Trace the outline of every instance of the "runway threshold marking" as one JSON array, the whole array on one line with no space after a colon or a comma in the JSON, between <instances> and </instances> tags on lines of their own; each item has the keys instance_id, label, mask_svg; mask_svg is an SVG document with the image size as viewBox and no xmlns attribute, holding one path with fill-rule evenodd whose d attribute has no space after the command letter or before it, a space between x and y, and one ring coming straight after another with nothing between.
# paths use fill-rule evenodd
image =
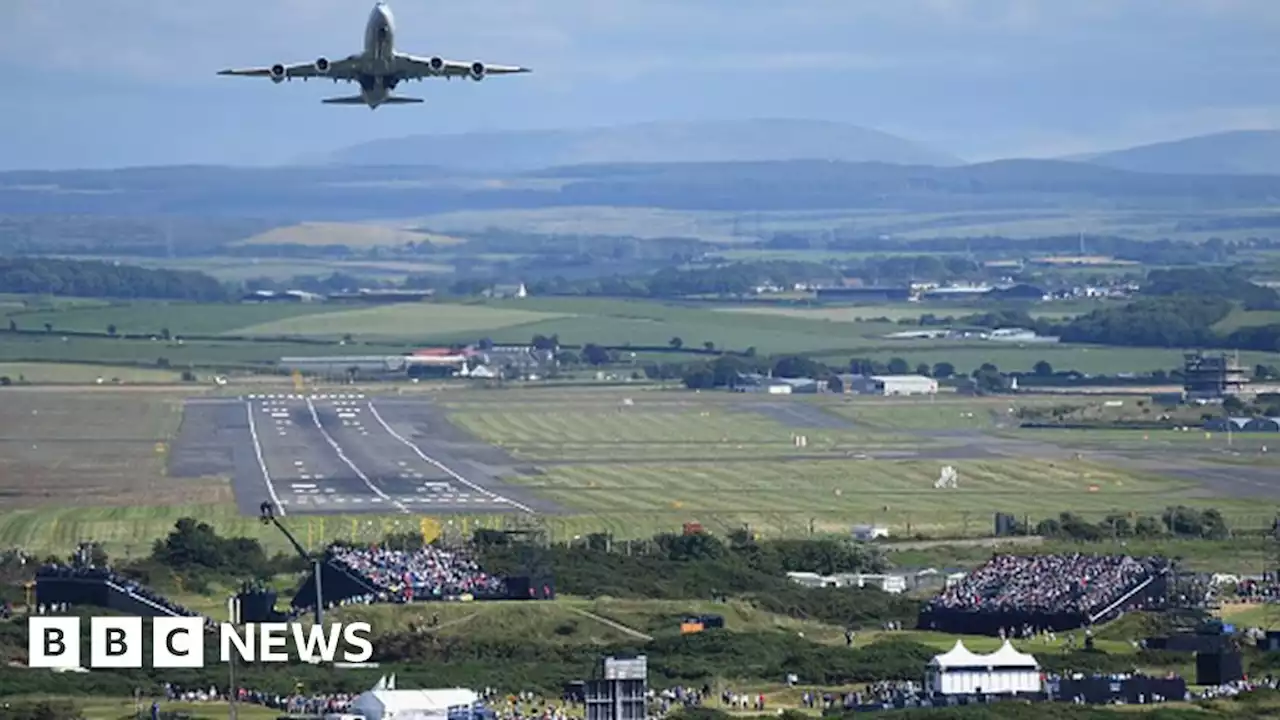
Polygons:
<instances>
[{"instance_id":1,"label":"runway threshold marking","mask_svg":"<svg viewBox=\"0 0 1280 720\"><path fill-rule=\"evenodd\" d=\"M248 426L257 461L269 496L281 517L286 515L282 504L276 492L269 474L263 455L260 441L256 430L252 402L245 402L248 421Z\"/></svg>"},{"instance_id":2,"label":"runway threshold marking","mask_svg":"<svg viewBox=\"0 0 1280 720\"><path fill-rule=\"evenodd\" d=\"M410 514L409 509L403 504L395 500L374 485L366 475L346 456L341 447L323 427L321 423L313 401L307 397L306 403L318 430L338 456L341 461L349 467L380 500L385 500L394 505L405 514Z\"/></svg>"},{"instance_id":3,"label":"runway threshold marking","mask_svg":"<svg viewBox=\"0 0 1280 720\"><path fill-rule=\"evenodd\" d=\"M387 433L410 449L419 457L464 485L490 498L495 502L506 504L520 509L530 514L537 514L527 506L493 492L468 480L442 463L427 455L414 443L400 435L386 422L377 410L373 402L369 400L368 405L371 416L385 429Z\"/></svg>"}]
</instances>

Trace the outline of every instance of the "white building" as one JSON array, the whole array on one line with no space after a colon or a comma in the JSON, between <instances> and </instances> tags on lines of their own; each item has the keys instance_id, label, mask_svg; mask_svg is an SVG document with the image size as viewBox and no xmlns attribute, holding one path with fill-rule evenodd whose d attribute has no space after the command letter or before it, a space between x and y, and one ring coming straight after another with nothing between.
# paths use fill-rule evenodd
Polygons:
<instances>
[{"instance_id":1,"label":"white building","mask_svg":"<svg viewBox=\"0 0 1280 720\"><path fill-rule=\"evenodd\" d=\"M832 575L825 575L809 572L787 572L787 578L794 582L808 588L875 588L891 594L900 594L907 590L907 580L905 576L897 574L843 573Z\"/></svg>"},{"instance_id":2,"label":"white building","mask_svg":"<svg viewBox=\"0 0 1280 720\"><path fill-rule=\"evenodd\" d=\"M938 382L934 379L919 375L878 375L874 376L851 376L849 384L845 386L852 392L875 395L896 396L934 394L938 393Z\"/></svg>"},{"instance_id":3,"label":"white building","mask_svg":"<svg viewBox=\"0 0 1280 720\"><path fill-rule=\"evenodd\" d=\"M852 537L856 540L863 542L869 542L881 538L888 538L890 534L887 527L876 525L854 525L851 530Z\"/></svg>"},{"instance_id":4,"label":"white building","mask_svg":"<svg viewBox=\"0 0 1280 720\"><path fill-rule=\"evenodd\" d=\"M926 671L925 685L927 692L945 695L1000 694L1038 693L1042 691L1043 681L1036 658L1019 651L1006 640L1001 648L990 654L974 654L958 639L955 646L947 652L933 657Z\"/></svg>"},{"instance_id":5,"label":"white building","mask_svg":"<svg viewBox=\"0 0 1280 720\"><path fill-rule=\"evenodd\" d=\"M447 720L451 709L470 708L478 702L479 696L474 691L462 688L431 690L404 690L375 688L358 695L343 715L360 717L364 720Z\"/></svg>"}]
</instances>

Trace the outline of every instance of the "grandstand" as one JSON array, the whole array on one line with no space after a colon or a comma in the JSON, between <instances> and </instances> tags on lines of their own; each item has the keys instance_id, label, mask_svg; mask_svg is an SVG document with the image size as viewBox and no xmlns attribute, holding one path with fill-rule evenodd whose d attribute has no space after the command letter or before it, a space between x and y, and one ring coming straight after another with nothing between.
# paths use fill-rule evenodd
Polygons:
<instances>
[{"instance_id":1,"label":"grandstand","mask_svg":"<svg viewBox=\"0 0 1280 720\"><path fill-rule=\"evenodd\" d=\"M1165 559L1074 554L1033 556L999 555L938 595L922 609L918 621L919 628L956 633L994 635L1024 635L1030 632L1071 630L1111 620L1125 610L1161 606L1166 598L1171 567Z\"/></svg>"}]
</instances>

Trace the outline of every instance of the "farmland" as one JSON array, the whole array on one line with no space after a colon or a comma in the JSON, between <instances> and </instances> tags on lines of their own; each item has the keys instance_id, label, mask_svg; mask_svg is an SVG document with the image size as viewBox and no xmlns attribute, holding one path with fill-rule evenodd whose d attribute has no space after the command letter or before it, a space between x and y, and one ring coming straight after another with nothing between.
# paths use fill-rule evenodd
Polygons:
<instances>
[{"instance_id":1,"label":"farmland","mask_svg":"<svg viewBox=\"0 0 1280 720\"><path fill-rule=\"evenodd\" d=\"M276 304L201 304L154 302L91 303L11 302L0 307L0 314L23 333L0 342L0 361L155 363L161 356L174 366L221 367L270 362L289 355L341 354L337 347L287 340L322 340L335 344L348 335L361 347L359 354L396 354L428 344L473 343L485 336L500 344L527 344L534 335L558 336L562 344L649 348L636 359L691 359L664 351L678 340L685 348L713 348L740 352L752 349L759 355L805 354L839 368L854 356L884 362L899 356L912 366L948 362L964 373L989 362L1006 371L1026 371L1042 359L1058 369L1072 369L1087 373L1146 372L1180 366L1182 350L963 340L903 340L884 337L904 328L895 322L870 322L871 318L906 318L913 308L896 305L835 308L722 307L643 300L532 298L465 302L432 302L361 306L324 303ZM1245 364L1276 364L1280 356L1274 353L1242 353ZM915 313L959 313L978 308L919 306ZM147 335L143 340L105 337L113 325L118 335ZM165 342L159 337L165 329L182 342ZM1264 318L1242 315L1235 322L1251 323ZM63 336L59 333L90 333L99 337Z\"/></svg>"},{"instance_id":2,"label":"farmland","mask_svg":"<svg viewBox=\"0 0 1280 720\"><path fill-rule=\"evenodd\" d=\"M482 334L506 328L552 322L562 316L552 313L524 310L511 307L489 307L478 305L453 305L429 303L408 303L347 310L331 313L297 316L242 328L238 332L245 335L328 337L356 334L363 338L392 338L435 337L463 333ZM522 339L527 342L530 334Z\"/></svg>"}]
</instances>

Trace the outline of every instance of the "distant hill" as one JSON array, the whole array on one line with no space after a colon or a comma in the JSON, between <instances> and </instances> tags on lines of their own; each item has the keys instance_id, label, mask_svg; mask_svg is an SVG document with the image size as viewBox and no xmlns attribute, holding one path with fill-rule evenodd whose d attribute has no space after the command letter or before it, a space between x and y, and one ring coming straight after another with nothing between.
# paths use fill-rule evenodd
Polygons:
<instances>
[{"instance_id":1,"label":"distant hill","mask_svg":"<svg viewBox=\"0 0 1280 720\"><path fill-rule=\"evenodd\" d=\"M1226 132L1140 146L1075 158L1098 165L1137 172L1156 173L1233 175L1249 174L1262 175L1280 175L1280 131L1264 130Z\"/></svg>"},{"instance_id":2,"label":"distant hill","mask_svg":"<svg viewBox=\"0 0 1280 720\"><path fill-rule=\"evenodd\" d=\"M252 218L262 222L253 232L301 222L345 222L374 219L415 218L442 212L578 207L638 207L708 211L804 211L838 209L897 209L928 213L977 210L1116 208L1188 211L1258 206L1280 196L1280 176L1139 173L1091 164L1050 160L1011 160L951 167L809 160L740 162L622 163L567 166L522 173L463 174L429 167L391 166L244 169L183 167L93 171L0 173L0 220L11 222L11 241L20 245L33 239L20 218L34 214L219 218L224 220Z\"/></svg>"},{"instance_id":3,"label":"distant hill","mask_svg":"<svg viewBox=\"0 0 1280 720\"><path fill-rule=\"evenodd\" d=\"M822 160L944 166L961 165L960 159L894 135L849 124L813 120L759 119L740 121L704 122L658 122L613 127L565 130L495 132L418 136L372 141L341 149L319 160L321 164L357 165L428 164L457 170L487 172L518 172L554 166L605 163L715 162L738 161Z\"/></svg>"}]
</instances>

